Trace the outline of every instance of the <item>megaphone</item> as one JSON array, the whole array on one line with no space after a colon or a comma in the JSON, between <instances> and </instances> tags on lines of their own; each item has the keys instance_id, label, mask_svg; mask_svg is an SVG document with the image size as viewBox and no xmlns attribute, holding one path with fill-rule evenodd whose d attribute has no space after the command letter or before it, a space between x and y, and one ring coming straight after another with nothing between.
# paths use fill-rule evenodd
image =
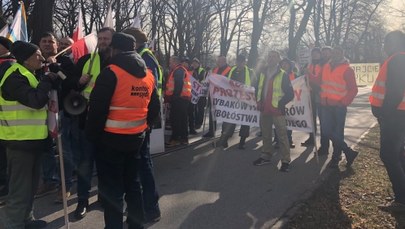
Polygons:
<instances>
[{"instance_id":1,"label":"megaphone","mask_svg":"<svg viewBox=\"0 0 405 229\"><path fill-rule=\"evenodd\" d=\"M77 92L72 91L65 97L64 102L64 110L68 113L72 115L78 115L84 112L87 107L87 100L84 96Z\"/></svg>"}]
</instances>

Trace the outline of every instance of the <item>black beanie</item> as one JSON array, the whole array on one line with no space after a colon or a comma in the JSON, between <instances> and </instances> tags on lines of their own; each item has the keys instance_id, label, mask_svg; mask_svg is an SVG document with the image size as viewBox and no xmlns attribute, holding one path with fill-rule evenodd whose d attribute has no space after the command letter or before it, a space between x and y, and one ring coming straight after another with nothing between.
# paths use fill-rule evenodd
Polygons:
<instances>
[{"instance_id":1,"label":"black beanie","mask_svg":"<svg viewBox=\"0 0 405 229\"><path fill-rule=\"evenodd\" d=\"M135 42L136 42L135 38L131 35L119 32L113 35L111 44L110 45L112 48L117 49L123 51L134 51L135 49Z\"/></svg>"},{"instance_id":2,"label":"black beanie","mask_svg":"<svg viewBox=\"0 0 405 229\"><path fill-rule=\"evenodd\" d=\"M37 45L30 43L22 41L17 41L13 43L10 50L14 57L16 58L17 62L22 63L34 54L39 48Z\"/></svg>"},{"instance_id":3,"label":"black beanie","mask_svg":"<svg viewBox=\"0 0 405 229\"><path fill-rule=\"evenodd\" d=\"M12 41L5 37L1 36L0 37L0 44L6 48L8 50L10 50L12 43Z\"/></svg>"}]
</instances>

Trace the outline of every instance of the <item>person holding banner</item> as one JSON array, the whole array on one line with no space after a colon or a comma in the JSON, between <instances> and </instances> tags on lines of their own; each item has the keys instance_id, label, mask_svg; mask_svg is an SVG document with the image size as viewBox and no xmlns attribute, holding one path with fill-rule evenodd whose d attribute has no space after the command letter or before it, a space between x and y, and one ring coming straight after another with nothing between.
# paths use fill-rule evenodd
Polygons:
<instances>
[{"instance_id":1,"label":"person holding banner","mask_svg":"<svg viewBox=\"0 0 405 229\"><path fill-rule=\"evenodd\" d=\"M7 157L9 169L9 191L4 210L5 215L0 217L1 222L6 229L25 228L44 228L48 224L42 220L36 220L33 215L33 210L34 196L38 187L40 176L42 156L51 149L51 139L48 134L47 117L47 104L49 99L48 95L55 83L59 78L57 74L51 73L42 76L34 75L37 70L41 69L44 59L38 46L33 44L21 41L16 41L11 47L11 52L15 57L17 61L6 72L0 82L1 93L0 96L0 118L2 121L0 127L0 138L6 147Z\"/></svg>"},{"instance_id":2,"label":"person holding banner","mask_svg":"<svg viewBox=\"0 0 405 229\"><path fill-rule=\"evenodd\" d=\"M285 105L294 98L294 94L289 77L280 67L279 64L281 59L279 51L270 51L267 61L267 66L260 71L257 95L258 105L261 112L260 123L262 132L263 144L261 156L253 162L253 165L258 166L269 164L273 154L272 138L273 126L275 126L275 130L279 138L280 152L282 156L280 172L289 172L289 165L291 161L290 150L287 133L287 130L285 116Z\"/></svg>"},{"instance_id":3,"label":"person holding banner","mask_svg":"<svg viewBox=\"0 0 405 229\"><path fill-rule=\"evenodd\" d=\"M239 82L244 84L248 86L255 85L255 75L252 69L249 68L246 64L246 57L242 54L238 54L236 61L236 65L232 67L230 71L227 76L228 78ZM228 146L228 140L233 134L236 128L236 124L228 123L224 122L222 128L222 133L219 142L222 147L227 148ZM240 149L245 149L245 142L249 134L250 130L250 126L242 125L239 132L240 140L238 147Z\"/></svg>"},{"instance_id":4,"label":"person holding banner","mask_svg":"<svg viewBox=\"0 0 405 229\"><path fill-rule=\"evenodd\" d=\"M355 79L355 74L348 61L345 57L343 48L339 47L334 47L332 51L332 56L331 61L324 66L322 71L321 92L321 118L322 122L321 126L321 130L328 139L332 140L333 146L334 146L332 158L329 164L329 168L337 168L343 151L346 157L347 162L346 166L350 167L354 161L358 154L358 153L349 147L344 140L344 132L347 108L352 102L357 94L358 90Z\"/></svg>"},{"instance_id":5,"label":"person holding banner","mask_svg":"<svg viewBox=\"0 0 405 229\"><path fill-rule=\"evenodd\" d=\"M212 70L213 75L214 74L217 74L225 77L227 76L231 69L232 68L228 65L226 56L218 56L216 63L217 66ZM212 114L211 103L208 103L209 109L209 130L205 135L204 133L203 137L210 138L214 137L215 132L216 128L216 121L213 119Z\"/></svg>"},{"instance_id":6,"label":"person holding banner","mask_svg":"<svg viewBox=\"0 0 405 229\"><path fill-rule=\"evenodd\" d=\"M315 133L317 132L316 118L317 116L317 108L320 100L319 95L320 89L319 84L313 83L313 79L317 80L316 79L321 77L322 66L320 65L321 59L321 49L316 47L311 50L311 62L306 69L305 73L311 87L311 100L313 120ZM310 133L308 139L301 143L301 146L305 146L306 147L311 146L315 144L315 137L313 133Z\"/></svg>"},{"instance_id":7,"label":"person holding banner","mask_svg":"<svg viewBox=\"0 0 405 229\"><path fill-rule=\"evenodd\" d=\"M74 215L77 219L81 219L86 216L89 203L92 176L94 165L94 144L87 140L84 130L87 117L87 108L84 112L77 116L76 122L71 125L76 125L78 132L76 138L77 142L76 146L78 151L77 153L79 157L77 171L78 181L77 186L78 204L74 213ZM105 27L98 31L97 38L98 41L97 46L98 52L85 55L79 59L76 66L77 74L81 76L77 84L78 89L88 101L96 81L102 69L107 66L111 54L110 45L112 37L115 32L113 28ZM102 202L102 198L98 200Z\"/></svg>"},{"instance_id":8,"label":"person holding banner","mask_svg":"<svg viewBox=\"0 0 405 229\"><path fill-rule=\"evenodd\" d=\"M394 195L394 201L378 206L381 210L390 212L405 213L405 150L404 146L405 142L405 79L404 75L405 69L405 34L400 31L392 31L385 36L384 43L384 50L388 57L383 64L372 90L370 98L370 102L373 114L377 119L380 125L380 157L384 164L391 182Z\"/></svg>"},{"instance_id":9,"label":"person holding banner","mask_svg":"<svg viewBox=\"0 0 405 229\"><path fill-rule=\"evenodd\" d=\"M177 146L182 144L187 145L188 143L188 130L187 126L188 122L187 114L188 108L191 98L191 89L190 76L187 70L182 66L180 58L176 56L172 56L169 61L170 70L171 70L166 84L165 97L165 102L170 103L170 120L172 129L172 133L170 141L167 144L168 147L172 147Z\"/></svg>"},{"instance_id":10,"label":"person holding banner","mask_svg":"<svg viewBox=\"0 0 405 229\"><path fill-rule=\"evenodd\" d=\"M198 100L198 102L195 106L195 129L200 129L203 123L205 111L205 107L207 102L207 98L204 96L200 96ZM199 82L201 83L205 78L207 73L205 69L201 67L200 60L197 58L193 58L191 65L193 77Z\"/></svg>"}]
</instances>

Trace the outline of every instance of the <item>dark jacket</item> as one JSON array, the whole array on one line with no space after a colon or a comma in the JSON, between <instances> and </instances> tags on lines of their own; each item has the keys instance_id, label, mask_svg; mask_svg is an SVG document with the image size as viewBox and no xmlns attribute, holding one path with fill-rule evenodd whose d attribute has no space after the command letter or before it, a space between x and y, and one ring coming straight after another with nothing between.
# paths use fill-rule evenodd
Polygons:
<instances>
[{"instance_id":1,"label":"dark jacket","mask_svg":"<svg viewBox=\"0 0 405 229\"><path fill-rule=\"evenodd\" d=\"M10 101L17 101L22 104L26 106L30 107L34 109L40 109L47 105L48 101L48 94L52 88L52 82L50 78L46 76L37 77L40 81L36 89L31 87L27 78L21 74L17 69L16 71L9 76L4 82L1 88L1 92L4 99ZM9 148L16 150L48 150L51 145L51 139L48 137L47 139L39 140L25 140L17 141L13 140L9 141L4 141L5 145Z\"/></svg>"},{"instance_id":2,"label":"dark jacket","mask_svg":"<svg viewBox=\"0 0 405 229\"><path fill-rule=\"evenodd\" d=\"M158 63L155 62L155 58L148 52L143 52L145 53L141 56L143 60L144 60L147 67L148 68L151 70L154 76L156 81L156 85L157 85L159 74L159 68ZM138 54L139 53L147 46L143 45L137 49Z\"/></svg>"},{"instance_id":3,"label":"dark jacket","mask_svg":"<svg viewBox=\"0 0 405 229\"><path fill-rule=\"evenodd\" d=\"M102 143L118 150L125 151L133 149L138 147L134 139L139 137L140 134L130 135L117 134L104 131L105 124L109 113L110 102L114 93L117 82L117 79L114 73L108 68L103 69L96 81L96 85L93 90L90 97L88 115L86 125L86 134L89 140L96 143ZM119 66L132 75L139 78L142 78L146 76L146 72L145 63L137 53L133 52L122 52L124 53L118 54L111 59L110 63ZM160 111L160 104L156 88L154 88L148 108L147 123L151 126L158 116Z\"/></svg>"}]
</instances>

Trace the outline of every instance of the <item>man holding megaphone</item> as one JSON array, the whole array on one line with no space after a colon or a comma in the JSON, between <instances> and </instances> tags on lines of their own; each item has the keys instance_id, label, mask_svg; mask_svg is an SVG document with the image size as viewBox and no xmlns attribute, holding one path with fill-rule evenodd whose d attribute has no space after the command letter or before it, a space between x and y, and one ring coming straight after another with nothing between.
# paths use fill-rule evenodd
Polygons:
<instances>
[{"instance_id":1,"label":"man holding megaphone","mask_svg":"<svg viewBox=\"0 0 405 229\"><path fill-rule=\"evenodd\" d=\"M85 111L79 115L78 121L76 124L79 130L79 134L76 137L78 141L76 144L78 152L78 164L77 171L78 181L77 186L78 204L74 214L77 219L85 217L88 209L92 175L94 164L94 145L88 141L84 133L84 129L87 115L87 108ZM96 52L84 56L79 59L76 66L77 75L82 75L78 81L78 89L87 101L89 99L95 83L102 69L106 66L111 54L111 51L109 47L112 37L115 32L112 28L105 27L99 30L97 36L98 40ZM75 99L71 99L75 102L80 103L81 99L77 99L78 97Z\"/></svg>"}]
</instances>

